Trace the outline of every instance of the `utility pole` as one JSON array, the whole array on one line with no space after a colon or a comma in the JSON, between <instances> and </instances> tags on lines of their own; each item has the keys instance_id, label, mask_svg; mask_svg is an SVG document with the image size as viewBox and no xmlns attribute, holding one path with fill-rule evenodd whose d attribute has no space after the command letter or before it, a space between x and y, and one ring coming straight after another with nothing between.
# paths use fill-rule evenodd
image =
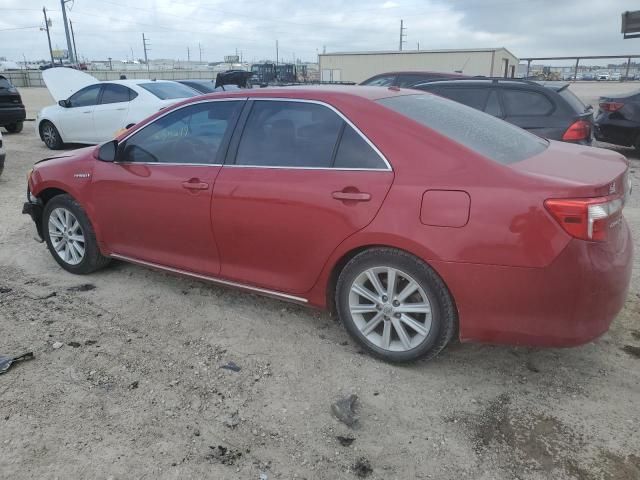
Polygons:
<instances>
[{"instance_id":1,"label":"utility pole","mask_svg":"<svg viewBox=\"0 0 640 480\"><path fill-rule=\"evenodd\" d=\"M52 49L49 29L51 21L47 18L46 9L43 5L43 11L45 22L45 28L47 35L50 54L51 60L51 65L54 66L55 64Z\"/></svg>"},{"instance_id":2,"label":"utility pole","mask_svg":"<svg viewBox=\"0 0 640 480\"><path fill-rule=\"evenodd\" d=\"M420 48L420 43L418 40L417 45L417 49L419 52Z\"/></svg>"},{"instance_id":3,"label":"utility pole","mask_svg":"<svg viewBox=\"0 0 640 480\"><path fill-rule=\"evenodd\" d=\"M142 32L143 45L144 53L145 63L147 67L147 71L149 72L149 66L148 57L147 53L149 49L148 46L148 39L145 38L145 34L143 33Z\"/></svg>"},{"instance_id":4,"label":"utility pole","mask_svg":"<svg viewBox=\"0 0 640 480\"><path fill-rule=\"evenodd\" d=\"M60 0L61 4L63 19L65 30L67 44L69 55L69 59L71 63L75 63L74 53L72 47L71 39L69 29L67 22L66 9L65 4L72 0Z\"/></svg>"},{"instance_id":5,"label":"utility pole","mask_svg":"<svg viewBox=\"0 0 640 480\"><path fill-rule=\"evenodd\" d=\"M112 57L108 57L110 70L112 71L113 70L112 63Z\"/></svg>"},{"instance_id":6,"label":"utility pole","mask_svg":"<svg viewBox=\"0 0 640 480\"><path fill-rule=\"evenodd\" d=\"M198 43L199 53L199 62L202 63L202 50L200 42Z\"/></svg>"},{"instance_id":7,"label":"utility pole","mask_svg":"<svg viewBox=\"0 0 640 480\"><path fill-rule=\"evenodd\" d=\"M187 50L188 62L190 62L190 50L188 46L187 45Z\"/></svg>"},{"instance_id":8,"label":"utility pole","mask_svg":"<svg viewBox=\"0 0 640 480\"><path fill-rule=\"evenodd\" d=\"M72 22L70 18L69 21L71 31L72 41L73 45L74 55L76 62L79 62L76 46L74 32Z\"/></svg>"},{"instance_id":9,"label":"utility pole","mask_svg":"<svg viewBox=\"0 0 640 480\"><path fill-rule=\"evenodd\" d=\"M402 51L403 49L403 44L406 43L406 34L404 33L406 29L407 28L403 26L403 20L401 20L400 23L400 33L399 46L399 50Z\"/></svg>"},{"instance_id":10,"label":"utility pole","mask_svg":"<svg viewBox=\"0 0 640 480\"><path fill-rule=\"evenodd\" d=\"M276 65L278 65L279 61L279 49L278 40L276 40Z\"/></svg>"}]
</instances>

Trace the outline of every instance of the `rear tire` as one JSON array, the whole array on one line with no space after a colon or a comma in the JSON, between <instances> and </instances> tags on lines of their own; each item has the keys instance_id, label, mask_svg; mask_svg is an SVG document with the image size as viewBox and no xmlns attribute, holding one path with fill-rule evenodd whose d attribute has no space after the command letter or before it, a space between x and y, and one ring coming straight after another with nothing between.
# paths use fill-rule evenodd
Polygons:
<instances>
[{"instance_id":1,"label":"rear tire","mask_svg":"<svg viewBox=\"0 0 640 480\"><path fill-rule=\"evenodd\" d=\"M54 197L45 204L42 220L42 230L50 253L61 267L74 274L88 274L105 267L110 262L110 258L103 256L99 249L93 228L85 212L78 202L69 195L63 194Z\"/></svg>"},{"instance_id":2,"label":"rear tire","mask_svg":"<svg viewBox=\"0 0 640 480\"><path fill-rule=\"evenodd\" d=\"M457 329L458 319L453 300L445 284L435 271L422 261L412 255L396 249L379 247L370 249L358 254L345 265L338 278L335 299L338 315L349 334L372 355L390 362L408 362L435 357L450 341Z\"/></svg>"},{"instance_id":3,"label":"rear tire","mask_svg":"<svg viewBox=\"0 0 640 480\"><path fill-rule=\"evenodd\" d=\"M20 133L23 129L23 122L17 122L15 123L4 126L9 133Z\"/></svg>"},{"instance_id":4,"label":"rear tire","mask_svg":"<svg viewBox=\"0 0 640 480\"><path fill-rule=\"evenodd\" d=\"M41 138L45 144L49 149L56 150L62 149L64 146L62 139L57 129L54 124L49 121L45 120L40 125L40 134Z\"/></svg>"}]
</instances>

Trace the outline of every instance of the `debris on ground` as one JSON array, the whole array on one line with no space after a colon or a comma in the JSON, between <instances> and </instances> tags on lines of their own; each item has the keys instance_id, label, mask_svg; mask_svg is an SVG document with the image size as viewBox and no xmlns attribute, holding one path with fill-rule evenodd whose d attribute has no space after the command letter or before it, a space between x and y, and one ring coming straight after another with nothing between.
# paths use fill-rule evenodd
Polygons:
<instances>
[{"instance_id":1,"label":"debris on ground","mask_svg":"<svg viewBox=\"0 0 640 480\"><path fill-rule=\"evenodd\" d=\"M57 341L53 343L52 346L53 349L59 349L65 345L61 342Z\"/></svg>"},{"instance_id":2,"label":"debris on ground","mask_svg":"<svg viewBox=\"0 0 640 480\"><path fill-rule=\"evenodd\" d=\"M72 347L74 348L78 348L82 345L80 343L75 341L70 341L72 342L68 342L67 345Z\"/></svg>"},{"instance_id":3,"label":"debris on ground","mask_svg":"<svg viewBox=\"0 0 640 480\"><path fill-rule=\"evenodd\" d=\"M0 355L0 374L2 374L9 370L10 367L16 362L33 359L34 357L33 352L28 352L21 355L13 357L9 356Z\"/></svg>"},{"instance_id":4,"label":"debris on ground","mask_svg":"<svg viewBox=\"0 0 640 480\"><path fill-rule=\"evenodd\" d=\"M67 288L68 293L69 292L84 292L93 290L97 288L94 284L88 283L84 283L86 284L82 284L75 286L74 286Z\"/></svg>"},{"instance_id":5,"label":"debris on ground","mask_svg":"<svg viewBox=\"0 0 640 480\"><path fill-rule=\"evenodd\" d=\"M540 369L530 360L529 359L526 363L526 368L530 371L534 373L540 373Z\"/></svg>"},{"instance_id":6,"label":"debris on ground","mask_svg":"<svg viewBox=\"0 0 640 480\"><path fill-rule=\"evenodd\" d=\"M259 480L268 480L268 475L265 473L260 473L259 478Z\"/></svg>"},{"instance_id":7,"label":"debris on ground","mask_svg":"<svg viewBox=\"0 0 640 480\"><path fill-rule=\"evenodd\" d=\"M640 347L631 345L626 345L621 349L628 354L637 358L640 358Z\"/></svg>"},{"instance_id":8,"label":"debris on ground","mask_svg":"<svg viewBox=\"0 0 640 480\"><path fill-rule=\"evenodd\" d=\"M87 340L83 343L86 345L93 345L97 343L97 341L95 340Z\"/></svg>"},{"instance_id":9,"label":"debris on ground","mask_svg":"<svg viewBox=\"0 0 640 480\"><path fill-rule=\"evenodd\" d=\"M360 457L353 466L353 471L357 477L364 478L370 475L373 471L373 470L369 461L366 457Z\"/></svg>"},{"instance_id":10,"label":"debris on ground","mask_svg":"<svg viewBox=\"0 0 640 480\"><path fill-rule=\"evenodd\" d=\"M226 418L223 423L227 427L232 429L236 427L240 422L240 419L237 411L231 415Z\"/></svg>"},{"instance_id":11,"label":"debris on ground","mask_svg":"<svg viewBox=\"0 0 640 480\"><path fill-rule=\"evenodd\" d=\"M137 389L139 385L139 381L134 381L129 385L129 389L134 390L132 389Z\"/></svg>"},{"instance_id":12,"label":"debris on ground","mask_svg":"<svg viewBox=\"0 0 640 480\"><path fill-rule=\"evenodd\" d=\"M222 369L225 369L230 370L235 372L239 372L241 369L242 368L232 361L231 361L226 364L219 367Z\"/></svg>"},{"instance_id":13,"label":"debris on ground","mask_svg":"<svg viewBox=\"0 0 640 480\"><path fill-rule=\"evenodd\" d=\"M341 445L347 447L351 445L355 440L355 438L351 437L340 436L336 436L336 438Z\"/></svg>"},{"instance_id":14,"label":"debris on ground","mask_svg":"<svg viewBox=\"0 0 640 480\"><path fill-rule=\"evenodd\" d=\"M12 288L8 287L0 287L0 293L5 294L3 293L8 293L12 291Z\"/></svg>"},{"instance_id":15,"label":"debris on ground","mask_svg":"<svg viewBox=\"0 0 640 480\"><path fill-rule=\"evenodd\" d=\"M331 407L331 411L336 418L351 428L358 421L354 407L358 397L354 394L350 394L350 395L335 402Z\"/></svg>"},{"instance_id":16,"label":"debris on ground","mask_svg":"<svg viewBox=\"0 0 640 480\"><path fill-rule=\"evenodd\" d=\"M234 465L236 461L242 457L242 452L234 449L225 447L221 445L215 446L210 446L211 451L206 457L207 459L215 461L225 465Z\"/></svg>"}]
</instances>

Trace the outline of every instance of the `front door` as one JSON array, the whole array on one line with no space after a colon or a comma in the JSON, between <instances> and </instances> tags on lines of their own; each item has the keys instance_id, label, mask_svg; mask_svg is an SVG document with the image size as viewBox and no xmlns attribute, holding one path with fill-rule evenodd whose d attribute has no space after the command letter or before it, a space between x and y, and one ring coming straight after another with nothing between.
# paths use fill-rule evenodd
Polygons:
<instances>
[{"instance_id":1,"label":"front door","mask_svg":"<svg viewBox=\"0 0 640 480\"><path fill-rule=\"evenodd\" d=\"M102 87L100 84L94 84L86 87L78 91L68 99L70 106L60 109L59 118L56 122L56 127L61 129L63 137L66 142L75 142L94 143L95 131L93 121L93 115L95 107L98 101L100 91Z\"/></svg>"},{"instance_id":2,"label":"front door","mask_svg":"<svg viewBox=\"0 0 640 480\"><path fill-rule=\"evenodd\" d=\"M331 253L347 237L369 224L376 214L393 180L393 173L383 157L353 128L336 112L323 104L290 100L255 100L236 148L236 137L230 155L236 161L222 167L214 188L212 220L222 262L221 276L228 279L288 293L304 293L312 288Z\"/></svg>"},{"instance_id":3,"label":"front door","mask_svg":"<svg viewBox=\"0 0 640 480\"><path fill-rule=\"evenodd\" d=\"M96 161L92 188L95 213L102 232L102 238L110 252L131 258L207 275L217 275L219 271L219 257L210 221L211 197L214 183L220 170L221 157L244 100L237 101L214 101L188 105L168 113L134 133L118 146L117 162L112 163Z\"/></svg>"}]
</instances>

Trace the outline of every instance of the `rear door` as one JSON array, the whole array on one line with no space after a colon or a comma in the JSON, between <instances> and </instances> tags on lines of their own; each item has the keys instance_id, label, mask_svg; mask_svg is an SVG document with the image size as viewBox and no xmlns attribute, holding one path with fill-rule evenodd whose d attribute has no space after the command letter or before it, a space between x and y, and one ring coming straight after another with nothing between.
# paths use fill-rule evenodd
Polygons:
<instances>
[{"instance_id":1,"label":"rear door","mask_svg":"<svg viewBox=\"0 0 640 480\"><path fill-rule=\"evenodd\" d=\"M96 161L94 166L92 192L96 219L101 228L101 237L110 251L119 256L212 276L219 274L219 256L211 226L211 197L215 180L219 172L228 142L244 100L219 100L186 105L158 118L122 141L118 147L117 161L113 163Z\"/></svg>"},{"instance_id":2,"label":"rear door","mask_svg":"<svg viewBox=\"0 0 640 480\"><path fill-rule=\"evenodd\" d=\"M103 87L99 102L94 109L93 119L94 123L95 139L96 144L114 138L116 132L125 127L130 105L130 101L137 96L137 93L125 86L120 84L106 83Z\"/></svg>"},{"instance_id":3,"label":"rear door","mask_svg":"<svg viewBox=\"0 0 640 480\"><path fill-rule=\"evenodd\" d=\"M221 276L232 280L290 293L302 293L311 289L332 251L345 239L371 222L380 207L393 179L393 173L385 159L356 129L331 107L317 102L275 99L261 99L252 102L244 127L233 140L228 163L222 168L214 188L212 218L222 263Z\"/></svg>"}]
</instances>

